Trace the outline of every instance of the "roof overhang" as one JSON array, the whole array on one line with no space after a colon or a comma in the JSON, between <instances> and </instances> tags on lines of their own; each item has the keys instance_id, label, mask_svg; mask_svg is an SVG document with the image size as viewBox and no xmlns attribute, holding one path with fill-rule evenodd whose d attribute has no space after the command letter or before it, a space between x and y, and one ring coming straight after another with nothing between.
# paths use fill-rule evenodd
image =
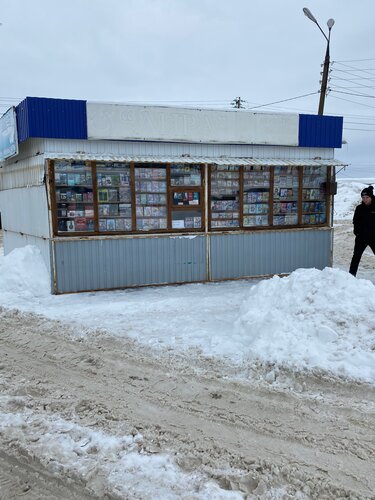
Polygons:
<instances>
[{"instance_id":1,"label":"roof overhang","mask_svg":"<svg viewBox=\"0 0 375 500\"><path fill-rule=\"evenodd\" d=\"M236 165L240 166L244 165L255 166L345 166L349 164L336 159L323 159L319 158L309 159L297 159L257 158L231 157L205 157L183 156L144 156L87 154L81 153L52 153L46 156L47 159L61 160L62 159L67 160L86 161L113 162L158 163L181 164L203 164L226 165Z\"/></svg>"}]
</instances>

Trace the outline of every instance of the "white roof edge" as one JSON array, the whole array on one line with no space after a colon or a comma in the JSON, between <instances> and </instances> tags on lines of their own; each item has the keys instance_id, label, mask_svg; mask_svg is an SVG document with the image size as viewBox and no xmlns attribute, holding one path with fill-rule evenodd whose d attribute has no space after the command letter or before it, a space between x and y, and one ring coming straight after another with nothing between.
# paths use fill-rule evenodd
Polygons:
<instances>
[{"instance_id":1,"label":"white roof edge","mask_svg":"<svg viewBox=\"0 0 375 500\"><path fill-rule=\"evenodd\" d=\"M50 153L45 155L45 159L66 160L90 160L112 162L118 162L155 163L202 164L231 165L244 165L281 166L346 166L349 164L336 159L322 159L318 158L310 159L293 159L265 158L227 157L205 157L183 156L145 156L97 154L71 153Z\"/></svg>"}]
</instances>

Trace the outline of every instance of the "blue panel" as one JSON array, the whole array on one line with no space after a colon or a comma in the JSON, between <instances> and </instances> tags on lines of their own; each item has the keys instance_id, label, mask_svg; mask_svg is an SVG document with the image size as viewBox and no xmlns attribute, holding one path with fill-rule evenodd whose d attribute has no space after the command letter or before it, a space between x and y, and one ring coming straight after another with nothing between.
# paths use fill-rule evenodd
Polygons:
<instances>
[{"instance_id":1,"label":"blue panel","mask_svg":"<svg viewBox=\"0 0 375 500\"><path fill-rule=\"evenodd\" d=\"M16 109L17 117L17 123L19 142L25 141L29 138L50 138L73 139L87 139L87 130L86 101L28 97L18 105Z\"/></svg>"},{"instance_id":2,"label":"blue panel","mask_svg":"<svg viewBox=\"0 0 375 500\"><path fill-rule=\"evenodd\" d=\"M28 115L27 102L25 98L16 108L17 131L18 133L18 142L22 142L29 138L29 134Z\"/></svg>"},{"instance_id":3,"label":"blue panel","mask_svg":"<svg viewBox=\"0 0 375 500\"><path fill-rule=\"evenodd\" d=\"M343 117L338 117L319 115L299 115L299 146L302 147L342 148Z\"/></svg>"}]
</instances>

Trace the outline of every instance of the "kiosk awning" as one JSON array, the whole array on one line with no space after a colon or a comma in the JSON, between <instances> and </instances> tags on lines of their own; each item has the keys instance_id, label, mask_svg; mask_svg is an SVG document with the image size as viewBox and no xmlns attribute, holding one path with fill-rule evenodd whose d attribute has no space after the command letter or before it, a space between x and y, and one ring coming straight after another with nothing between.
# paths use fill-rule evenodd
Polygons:
<instances>
[{"instance_id":1,"label":"kiosk awning","mask_svg":"<svg viewBox=\"0 0 375 500\"><path fill-rule=\"evenodd\" d=\"M51 159L58 160L62 159L69 160L78 160L82 161L86 160L112 162L158 163L183 164L202 164L229 165L270 166L346 166L349 164L336 159L323 159L319 158L309 159L290 159L268 158L230 157L213 157L177 156L143 156L121 155L108 155L76 153L54 153L45 155L46 159Z\"/></svg>"}]
</instances>

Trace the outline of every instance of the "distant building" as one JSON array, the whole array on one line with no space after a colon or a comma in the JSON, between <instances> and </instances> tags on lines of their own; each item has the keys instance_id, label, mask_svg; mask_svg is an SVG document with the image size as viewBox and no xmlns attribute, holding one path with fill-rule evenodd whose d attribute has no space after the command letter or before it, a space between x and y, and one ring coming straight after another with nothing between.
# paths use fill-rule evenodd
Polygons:
<instances>
[{"instance_id":1,"label":"distant building","mask_svg":"<svg viewBox=\"0 0 375 500\"><path fill-rule=\"evenodd\" d=\"M6 140L0 143L0 211L2 215L5 254L18 247L33 243L40 249L51 275L51 290L55 293L111 289L156 284L199 282L289 273L299 267L324 267L332 264L332 212L335 189L335 167L343 164L334 158L334 148L340 148L342 141L342 117L289 114L255 113L239 109L227 111L96 103L74 100L28 97L15 108L6 112L7 125L1 128L5 115L0 120L0 130L6 130Z\"/></svg>"}]
</instances>

